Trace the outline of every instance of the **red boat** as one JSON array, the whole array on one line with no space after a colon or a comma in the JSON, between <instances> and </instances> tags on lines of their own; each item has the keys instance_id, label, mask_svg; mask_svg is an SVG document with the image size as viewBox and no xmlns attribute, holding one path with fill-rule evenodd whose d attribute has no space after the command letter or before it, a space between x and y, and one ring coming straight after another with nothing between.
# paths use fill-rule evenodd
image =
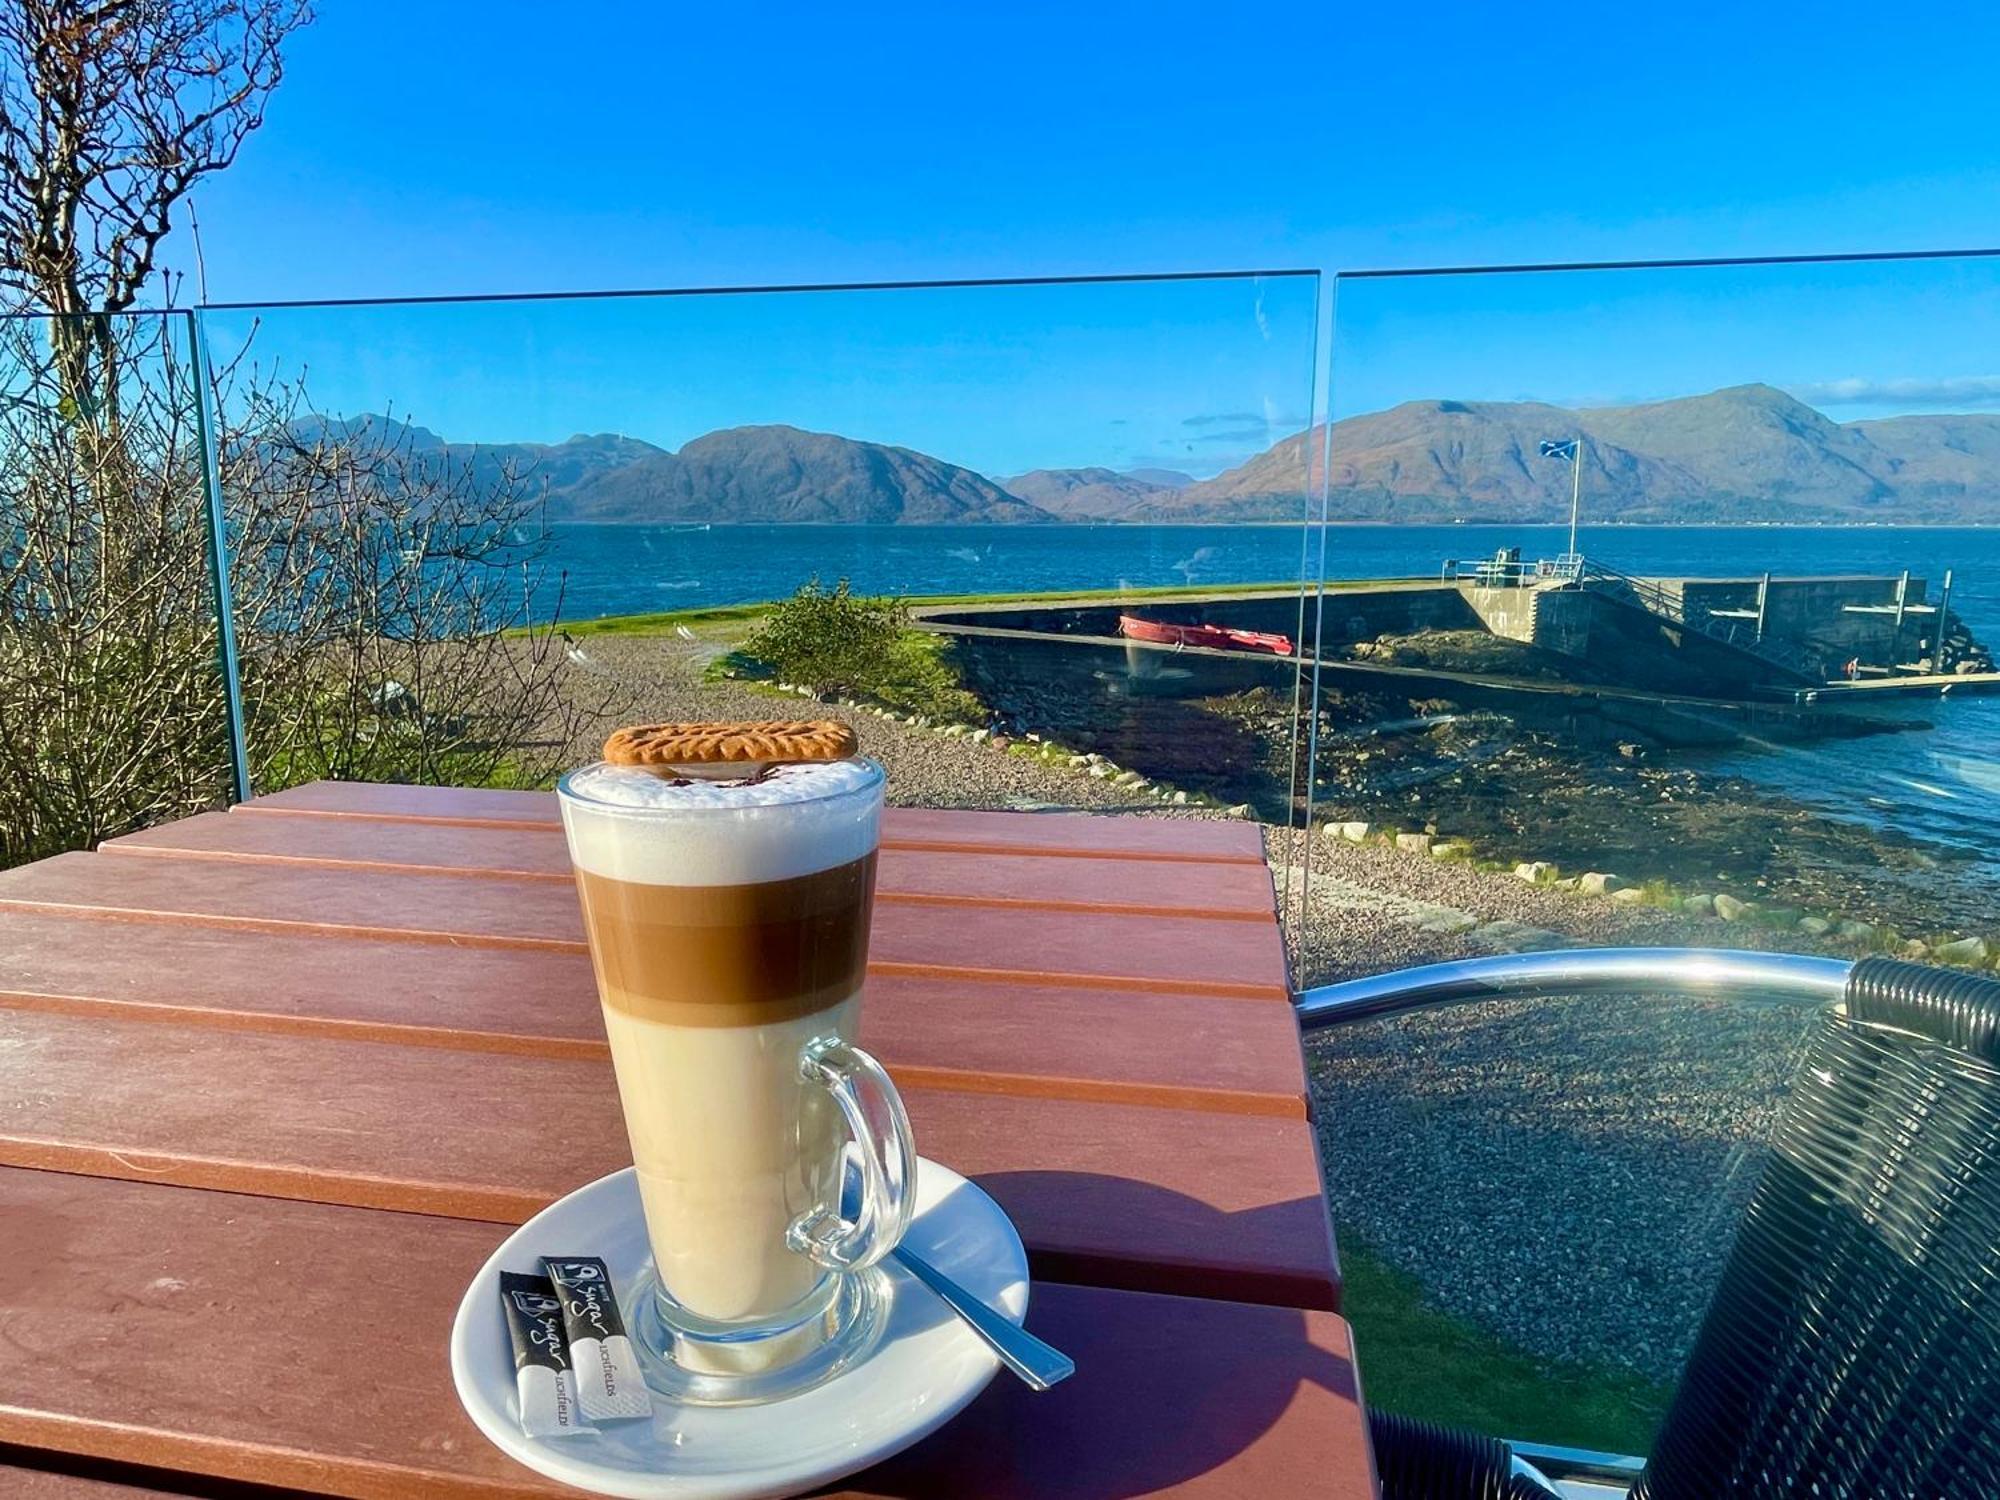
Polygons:
<instances>
[{"instance_id":1,"label":"red boat","mask_svg":"<svg viewBox=\"0 0 2000 1500\"><path fill-rule=\"evenodd\" d=\"M1122 613L1119 619L1120 634L1126 638L1160 644L1260 651L1286 656L1292 656L1294 649L1291 639L1285 635L1236 629L1204 624L1180 624L1152 621Z\"/></svg>"}]
</instances>

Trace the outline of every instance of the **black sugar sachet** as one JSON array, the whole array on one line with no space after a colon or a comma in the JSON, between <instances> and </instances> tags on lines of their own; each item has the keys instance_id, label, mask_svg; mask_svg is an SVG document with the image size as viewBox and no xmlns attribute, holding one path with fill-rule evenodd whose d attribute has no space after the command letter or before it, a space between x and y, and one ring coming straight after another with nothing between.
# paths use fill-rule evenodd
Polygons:
<instances>
[{"instance_id":1,"label":"black sugar sachet","mask_svg":"<svg viewBox=\"0 0 2000 1500\"><path fill-rule=\"evenodd\" d=\"M604 1260L593 1257L544 1258L542 1264L561 1302L571 1358L576 1373L578 1395L586 1417L598 1421L650 1417L652 1410L650 1396L639 1369L636 1351L626 1331Z\"/></svg>"},{"instance_id":2,"label":"black sugar sachet","mask_svg":"<svg viewBox=\"0 0 2000 1500\"><path fill-rule=\"evenodd\" d=\"M501 1271L501 1295L514 1356L521 1424L525 1435L531 1438L554 1437L593 1432L578 1401L575 1374L565 1333L561 1300L548 1277Z\"/></svg>"}]
</instances>

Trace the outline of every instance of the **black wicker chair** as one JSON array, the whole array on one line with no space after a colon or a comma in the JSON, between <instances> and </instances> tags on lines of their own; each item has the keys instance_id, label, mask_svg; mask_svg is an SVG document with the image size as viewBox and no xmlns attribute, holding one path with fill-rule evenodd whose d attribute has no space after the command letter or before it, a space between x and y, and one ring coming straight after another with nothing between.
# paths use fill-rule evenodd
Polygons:
<instances>
[{"instance_id":1,"label":"black wicker chair","mask_svg":"<svg viewBox=\"0 0 2000 1500\"><path fill-rule=\"evenodd\" d=\"M1774 1135L1769 1158L1633 1500L1993 1500L2000 1495L2000 981L1874 957L1853 965L1817 1028ZM1516 1500L1552 1494L1528 1453L1397 1416L1371 1419L1384 1500ZM1301 998L1308 1025L1401 1009L1381 983L1370 996L1330 988ZM1435 983L1416 1004L1452 1003L1490 993L1529 993L1532 962L1497 984ZM1721 977L1689 988L1753 989L1766 962L1753 955L1705 954ZM1618 963L1581 963L1572 990L1618 990ZM1798 967L1797 992L1827 993L1827 960L1781 960ZM1643 950L1624 953L1627 987L1643 969Z\"/></svg>"}]
</instances>

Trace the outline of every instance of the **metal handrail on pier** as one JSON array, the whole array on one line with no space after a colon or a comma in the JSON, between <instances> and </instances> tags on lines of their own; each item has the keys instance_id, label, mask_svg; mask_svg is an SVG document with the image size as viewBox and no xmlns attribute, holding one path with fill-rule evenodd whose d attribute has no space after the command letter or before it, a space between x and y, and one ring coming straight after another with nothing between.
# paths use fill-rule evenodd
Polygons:
<instances>
[{"instance_id":1,"label":"metal handrail on pier","mask_svg":"<svg viewBox=\"0 0 2000 1500\"><path fill-rule=\"evenodd\" d=\"M1580 554L1565 553L1551 559L1532 559L1524 561L1516 557L1494 557L1475 559L1446 559L1441 568L1441 582L1468 582L1484 587L1523 587L1541 583L1573 583L1581 576L1585 564Z\"/></svg>"}]
</instances>

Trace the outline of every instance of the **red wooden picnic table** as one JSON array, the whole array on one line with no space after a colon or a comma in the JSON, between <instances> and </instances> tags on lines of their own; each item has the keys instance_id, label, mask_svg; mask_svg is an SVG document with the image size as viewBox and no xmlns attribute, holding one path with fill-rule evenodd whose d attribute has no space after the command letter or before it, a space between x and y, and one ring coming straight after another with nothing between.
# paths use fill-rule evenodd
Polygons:
<instances>
[{"instance_id":1,"label":"red wooden picnic table","mask_svg":"<svg viewBox=\"0 0 2000 1500\"><path fill-rule=\"evenodd\" d=\"M461 1290L512 1224L629 1160L553 797L542 794L319 782L0 874L0 1332L0 1493L82 1499L220 1493L239 1481L352 1497L569 1494L490 1447L458 1408L445 1343ZM833 1491L855 1496L1375 1495L1269 876L1255 827L1197 820L893 809L887 814L863 1037L903 1086L922 1148L990 1191L1019 1226L1035 1277L1029 1325L1077 1357L1078 1376L1042 1396L1003 1376L943 1431ZM536 1100L573 1101L558 1132Z\"/></svg>"}]
</instances>

